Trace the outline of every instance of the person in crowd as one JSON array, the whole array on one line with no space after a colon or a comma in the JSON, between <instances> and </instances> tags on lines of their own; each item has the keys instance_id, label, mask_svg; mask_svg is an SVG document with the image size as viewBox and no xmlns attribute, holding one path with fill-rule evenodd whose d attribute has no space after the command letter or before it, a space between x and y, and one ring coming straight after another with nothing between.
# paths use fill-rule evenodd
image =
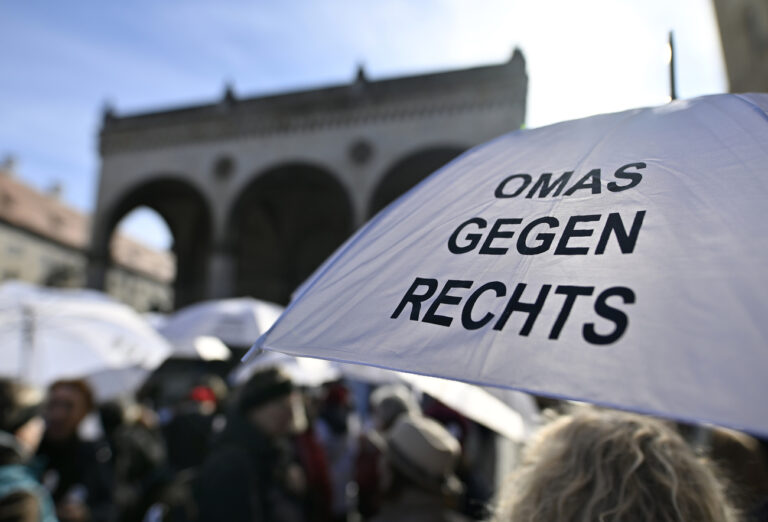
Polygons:
<instances>
[{"instance_id":1,"label":"person in crowd","mask_svg":"<svg viewBox=\"0 0 768 522\"><path fill-rule=\"evenodd\" d=\"M521 467L515 473L503 498L499 520L514 522L574 522L578 521L667 522L728 522L737 520L737 516L725 494L723 486L707 463L699 459L676 431L658 419L623 412L582 408L555 420L540 430L524 453Z\"/></svg>"},{"instance_id":2,"label":"person in crowd","mask_svg":"<svg viewBox=\"0 0 768 522\"><path fill-rule=\"evenodd\" d=\"M54 506L49 494L40 483L29 465L29 460L34 454L43 435L44 423L39 413L42 396L35 390L8 379L0 379L0 522L54 522L56 518Z\"/></svg>"},{"instance_id":3,"label":"person in crowd","mask_svg":"<svg viewBox=\"0 0 768 522\"><path fill-rule=\"evenodd\" d=\"M459 522L468 520L454 509L462 491L462 485L455 473L461 451L458 440L436 421L419 415L406 415L399 416L394 425L383 436L375 432L370 433L371 440L381 450L380 468L380 484L383 493L380 512L372 520L376 522Z\"/></svg>"},{"instance_id":4,"label":"person in crowd","mask_svg":"<svg viewBox=\"0 0 768 522\"><path fill-rule=\"evenodd\" d=\"M192 388L185 399L175 406L172 416L163 427L163 435L167 443L168 460L172 469L176 471L197 467L202 464L206 456L213 437L213 424L217 408L217 397L211 386L197 385Z\"/></svg>"},{"instance_id":5,"label":"person in crowd","mask_svg":"<svg viewBox=\"0 0 768 522\"><path fill-rule=\"evenodd\" d=\"M111 453L107 445L84 440L79 436L78 428L94 405L92 392L86 381L78 380L59 380L50 386L44 410L46 425L45 433L37 453L44 463L43 484L51 491L58 516L62 521L92 521L111 520L114 515L112 500L113 478L111 464Z\"/></svg>"},{"instance_id":6,"label":"person in crowd","mask_svg":"<svg viewBox=\"0 0 768 522\"><path fill-rule=\"evenodd\" d=\"M378 468L379 451L370 441L366 433L359 439L357 455L355 461L354 478L358 487L357 510L364 519L369 519L379 511L381 496ZM411 391L405 386L401 384L379 386L370 397L372 420L372 430L384 435L392 426L400 415L405 414L417 415L421 413L420 408Z\"/></svg>"},{"instance_id":7,"label":"person in crowd","mask_svg":"<svg viewBox=\"0 0 768 522\"><path fill-rule=\"evenodd\" d=\"M493 455L495 448L492 433L471 421L455 410L435 398L425 394L422 401L424 415L437 421L451 433L460 443L462 450L462 456L457 470L457 474L465 487L461 502L461 512L474 520L484 520L491 514L488 510L489 503L494 493L493 472L480 467L480 458L495 460ZM479 444L483 447L481 451L476 451Z\"/></svg>"},{"instance_id":8,"label":"person in crowd","mask_svg":"<svg viewBox=\"0 0 768 522\"><path fill-rule=\"evenodd\" d=\"M315 396L312 389L303 389L302 397L304 404L306 423L301 427L302 421L297 424L297 432L293 438L295 455L305 474L308 493L308 522L328 522L332 520L332 509L333 489L329 464L325 449L319 440L315 429L317 417L317 406L319 402L319 397Z\"/></svg>"},{"instance_id":9,"label":"person in crowd","mask_svg":"<svg viewBox=\"0 0 768 522\"><path fill-rule=\"evenodd\" d=\"M245 521L302 521L307 519L307 490L304 472L293 456L291 436L296 429L301 401L289 377L278 368L268 368L257 372L242 387L236 409L230 416L226 427L199 472L194 488L200 522L225 520L233 522Z\"/></svg>"},{"instance_id":10,"label":"person in crowd","mask_svg":"<svg viewBox=\"0 0 768 522\"><path fill-rule=\"evenodd\" d=\"M150 409L138 404L129 404L113 401L101 405L99 411L106 438L111 450L114 470L114 493L113 498L117 514L116 522L140 522L149 506L159 500L166 485L171 479L171 474L167 467L165 445L157 423L157 416Z\"/></svg>"},{"instance_id":11,"label":"person in crowd","mask_svg":"<svg viewBox=\"0 0 768 522\"><path fill-rule=\"evenodd\" d=\"M354 422L352 414L354 409L351 403L349 391L342 382L334 382L324 385L324 394L319 409L319 414L315 423L315 432L326 453L332 482L332 509L333 519L337 521L343 521L347 519L347 515L353 506L348 505L348 486L353 480L354 459L357 453L357 448L359 432L359 423Z\"/></svg>"},{"instance_id":12,"label":"person in crowd","mask_svg":"<svg viewBox=\"0 0 768 522\"><path fill-rule=\"evenodd\" d=\"M708 454L710 458L717 466L719 471L729 479L728 497L735 499L746 521L764 522L768 521L768 456L757 439L747 434L724 428L711 428L708 445L709 449Z\"/></svg>"}]
</instances>

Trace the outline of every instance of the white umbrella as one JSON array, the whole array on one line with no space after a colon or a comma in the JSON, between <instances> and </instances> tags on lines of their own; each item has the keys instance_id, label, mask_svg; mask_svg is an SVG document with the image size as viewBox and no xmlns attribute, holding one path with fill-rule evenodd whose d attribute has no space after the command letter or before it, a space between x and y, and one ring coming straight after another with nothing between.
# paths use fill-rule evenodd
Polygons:
<instances>
[{"instance_id":1,"label":"white umbrella","mask_svg":"<svg viewBox=\"0 0 768 522\"><path fill-rule=\"evenodd\" d=\"M492 395L481 387L458 381L399 372L401 379L410 384L416 389L433 397L468 418L516 442L522 442L530 435L535 427L533 419L525 419L519 412Z\"/></svg>"},{"instance_id":2,"label":"white umbrella","mask_svg":"<svg viewBox=\"0 0 768 522\"><path fill-rule=\"evenodd\" d=\"M767 435L768 357L768 234L764 233L768 214L768 94L710 96L511 133L466 153L418 185L353 236L309 280L275 326L257 342L257 348L367 364L589 402L693 421L710 422Z\"/></svg>"},{"instance_id":3,"label":"white umbrella","mask_svg":"<svg viewBox=\"0 0 768 522\"><path fill-rule=\"evenodd\" d=\"M157 312L146 312L141 315L155 330L159 330L168 320L168 314Z\"/></svg>"},{"instance_id":4,"label":"white umbrella","mask_svg":"<svg viewBox=\"0 0 768 522\"><path fill-rule=\"evenodd\" d=\"M288 373L293 381L300 385L312 387L344 378L375 384L405 382L420 392L428 394L467 417L515 441L522 441L532 432L536 423L536 415L531 408L532 398L528 395L508 390L508 397L498 398L480 387L452 380L417 375L354 364L333 363L320 359L291 356L277 352L266 351L262 353L236 368L233 373L234 384L242 384L258 370L271 366L278 366ZM510 400L514 405L505 403L504 399ZM521 407L522 412L516 411L515 406Z\"/></svg>"},{"instance_id":5,"label":"white umbrella","mask_svg":"<svg viewBox=\"0 0 768 522\"><path fill-rule=\"evenodd\" d=\"M255 372L273 366L278 367L286 372L294 383L302 386L315 387L338 379L343 375L339 369L327 361L319 359L289 356L278 352L264 352L251 358L248 363L239 365L232 373L232 381L238 385L245 383Z\"/></svg>"},{"instance_id":6,"label":"white umbrella","mask_svg":"<svg viewBox=\"0 0 768 522\"><path fill-rule=\"evenodd\" d=\"M98 371L88 374L85 378L91 387L98 403L134 395L146 380L151 372L151 368L146 368L139 365L133 365L123 368L114 368Z\"/></svg>"},{"instance_id":7,"label":"white umbrella","mask_svg":"<svg viewBox=\"0 0 768 522\"><path fill-rule=\"evenodd\" d=\"M84 377L101 372L137 368L147 371L156 368L170 354L170 346L133 310L105 296L89 291L75 291L40 288L29 285L0 285L0 345L3 351L0 367L1 374L22 379L37 386L44 386L59 378Z\"/></svg>"},{"instance_id":8,"label":"white umbrella","mask_svg":"<svg viewBox=\"0 0 768 522\"><path fill-rule=\"evenodd\" d=\"M218 338L229 346L249 346L256 338L269 329L282 312L284 308L275 304L247 297L207 301L188 306L171 315L157 330L170 341L184 340L200 336L209 336Z\"/></svg>"},{"instance_id":9,"label":"white umbrella","mask_svg":"<svg viewBox=\"0 0 768 522\"><path fill-rule=\"evenodd\" d=\"M209 336L196 336L198 337L180 339L172 343L172 352L170 356L182 358L195 359L201 359L207 361L217 360L222 361L229 360L232 355L231 351L222 341L215 337Z\"/></svg>"}]
</instances>

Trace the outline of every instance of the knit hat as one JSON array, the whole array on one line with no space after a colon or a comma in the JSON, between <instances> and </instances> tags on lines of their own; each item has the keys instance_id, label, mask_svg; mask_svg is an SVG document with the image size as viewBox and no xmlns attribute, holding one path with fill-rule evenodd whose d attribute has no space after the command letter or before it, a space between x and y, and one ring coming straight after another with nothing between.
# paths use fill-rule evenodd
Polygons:
<instances>
[{"instance_id":1,"label":"knit hat","mask_svg":"<svg viewBox=\"0 0 768 522\"><path fill-rule=\"evenodd\" d=\"M272 367L266 369L260 370L252 375L242 388L239 403L239 408L241 412L245 412L249 410L260 406L275 399L288 395L292 392L294 388L289 376L283 371L276 367Z\"/></svg>"},{"instance_id":2,"label":"knit hat","mask_svg":"<svg viewBox=\"0 0 768 522\"><path fill-rule=\"evenodd\" d=\"M40 414L42 399L42 393L35 389L18 383L13 380L4 378L0 380L0 431L4 431L10 433L14 433L31 419Z\"/></svg>"}]
</instances>

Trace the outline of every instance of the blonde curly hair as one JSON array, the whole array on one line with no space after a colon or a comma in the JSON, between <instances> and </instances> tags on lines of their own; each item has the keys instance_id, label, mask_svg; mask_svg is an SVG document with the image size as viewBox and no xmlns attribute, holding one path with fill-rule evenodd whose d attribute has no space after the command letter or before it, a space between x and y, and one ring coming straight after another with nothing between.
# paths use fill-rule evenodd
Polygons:
<instances>
[{"instance_id":1,"label":"blonde curly hair","mask_svg":"<svg viewBox=\"0 0 768 522\"><path fill-rule=\"evenodd\" d=\"M726 500L723 488L708 465L697 457L678 433L657 419L622 412L582 408L559 418L540 430L526 451L521 466L511 479L499 519L514 522L647 522L730 522L738 520L735 512Z\"/></svg>"}]
</instances>

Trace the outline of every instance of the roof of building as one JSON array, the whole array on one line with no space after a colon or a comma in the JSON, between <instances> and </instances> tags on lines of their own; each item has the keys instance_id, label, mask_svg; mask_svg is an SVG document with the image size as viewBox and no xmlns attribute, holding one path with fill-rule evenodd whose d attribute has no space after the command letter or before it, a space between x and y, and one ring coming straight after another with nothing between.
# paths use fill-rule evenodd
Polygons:
<instances>
[{"instance_id":1,"label":"roof of building","mask_svg":"<svg viewBox=\"0 0 768 522\"><path fill-rule=\"evenodd\" d=\"M221 99L213 103L166 109L137 114L117 115L113 109L106 108L100 136L100 149L105 153L193 141L214 139L230 135L281 133L353 124L363 121L413 117L422 117L426 114L508 104L525 104L527 81L524 56L516 48L510 59L502 64L418 75L376 80L369 80L361 67L351 83L292 92L239 98L228 85Z\"/></svg>"}]
</instances>

